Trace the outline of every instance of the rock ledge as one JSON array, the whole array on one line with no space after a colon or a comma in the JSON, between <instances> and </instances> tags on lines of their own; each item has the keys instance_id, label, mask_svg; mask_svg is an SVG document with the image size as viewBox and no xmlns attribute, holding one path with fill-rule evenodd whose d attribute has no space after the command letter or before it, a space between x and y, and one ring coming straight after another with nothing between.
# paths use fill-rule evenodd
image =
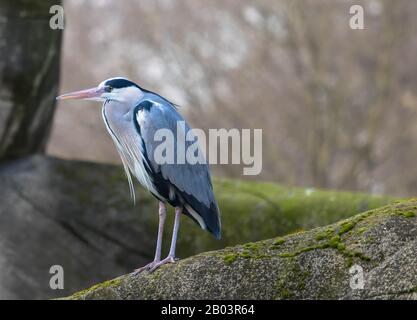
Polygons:
<instances>
[{"instance_id":1,"label":"rock ledge","mask_svg":"<svg viewBox=\"0 0 417 320\"><path fill-rule=\"evenodd\" d=\"M399 201L378 209L371 210L331 225L272 239L230 247L221 250L202 253L163 267L151 274L146 272L138 275L128 274L89 288L64 299L417 299L417 200L413 200ZM348 272L354 265L363 269L364 279L364 289L352 289L350 285L352 275Z\"/></svg>"}]
</instances>

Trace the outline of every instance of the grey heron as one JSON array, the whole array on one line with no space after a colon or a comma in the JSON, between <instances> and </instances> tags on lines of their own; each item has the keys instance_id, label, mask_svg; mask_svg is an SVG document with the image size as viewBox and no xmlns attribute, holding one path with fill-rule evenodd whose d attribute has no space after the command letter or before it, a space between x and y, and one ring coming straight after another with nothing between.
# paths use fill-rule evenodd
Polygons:
<instances>
[{"instance_id":1,"label":"grey heron","mask_svg":"<svg viewBox=\"0 0 417 320\"><path fill-rule=\"evenodd\" d=\"M188 163L171 163L161 164L154 160L154 152L158 143L153 139L158 129L167 129L174 133L177 129L177 123L182 120L185 124L185 134L191 129L172 102L158 94L147 90L127 79L120 77L114 77L101 82L97 87L65 94L57 97L58 100L73 99L82 99L99 101L103 102L102 109L102 114L105 125L114 143L122 161L132 195L134 197L132 175L155 197L159 200L159 223L156 248L154 260L145 266L136 270L138 272L145 270L152 271L164 264L176 262L175 251L181 214L187 215L204 229L212 233L216 238L220 240L221 229L220 212L214 194L211 181L209 166L205 161L192 164ZM161 250L162 238L166 213L166 202L175 208L175 217L172 238L169 253L165 259L161 259ZM190 147L190 142L186 142L185 148ZM175 139L179 138L174 134Z\"/></svg>"}]
</instances>

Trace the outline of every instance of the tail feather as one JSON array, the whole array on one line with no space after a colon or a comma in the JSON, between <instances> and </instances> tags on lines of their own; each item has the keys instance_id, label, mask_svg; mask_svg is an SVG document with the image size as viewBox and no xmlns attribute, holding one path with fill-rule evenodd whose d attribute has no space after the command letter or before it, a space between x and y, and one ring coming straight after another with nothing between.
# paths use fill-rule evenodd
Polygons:
<instances>
[{"instance_id":1,"label":"tail feather","mask_svg":"<svg viewBox=\"0 0 417 320\"><path fill-rule=\"evenodd\" d=\"M183 197L186 203L184 206L184 213L191 217L195 222L199 224L202 228L207 230L214 235L217 239L221 239L221 227L220 212L217 203L214 202L210 203L210 207L208 207L204 204L200 202L190 195L185 195L185 197L183 193Z\"/></svg>"}]
</instances>

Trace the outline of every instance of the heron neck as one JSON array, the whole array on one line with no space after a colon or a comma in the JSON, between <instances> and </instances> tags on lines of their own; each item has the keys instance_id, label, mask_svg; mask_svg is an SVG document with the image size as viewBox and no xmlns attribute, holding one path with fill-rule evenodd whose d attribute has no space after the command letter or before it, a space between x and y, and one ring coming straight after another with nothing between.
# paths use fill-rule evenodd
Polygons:
<instances>
[{"instance_id":1,"label":"heron neck","mask_svg":"<svg viewBox=\"0 0 417 320\"><path fill-rule=\"evenodd\" d=\"M103 108L105 112L106 117L112 122L119 120L127 120L131 118L131 113L134 108L134 106L132 107L127 103L112 100L108 100L103 104Z\"/></svg>"}]
</instances>

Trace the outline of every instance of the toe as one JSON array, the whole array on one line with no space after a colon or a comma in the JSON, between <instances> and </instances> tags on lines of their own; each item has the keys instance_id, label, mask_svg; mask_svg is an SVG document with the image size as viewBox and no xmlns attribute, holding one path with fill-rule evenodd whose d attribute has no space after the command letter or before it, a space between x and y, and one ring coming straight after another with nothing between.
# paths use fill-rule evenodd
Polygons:
<instances>
[{"instance_id":1,"label":"toe","mask_svg":"<svg viewBox=\"0 0 417 320\"><path fill-rule=\"evenodd\" d=\"M160 262L161 261L154 261L150 263L149 263L146 265L135 270L133 273L136 274L140 273L146 270L151 270L156 264Z\"/></svg>"},{"instance_id":2,"label":"toe","mask_svg":"<svg viewBox=\"0 0 417 320\"><path fill-rule=\"evenodd\" d=\"M177 260L173 257L169 256L168 257L155 264L155 265L151 267L149 271L152 272L154 271L161 266L165 264L172 263L173 263Z\"/></svg>"}]
</instances>

